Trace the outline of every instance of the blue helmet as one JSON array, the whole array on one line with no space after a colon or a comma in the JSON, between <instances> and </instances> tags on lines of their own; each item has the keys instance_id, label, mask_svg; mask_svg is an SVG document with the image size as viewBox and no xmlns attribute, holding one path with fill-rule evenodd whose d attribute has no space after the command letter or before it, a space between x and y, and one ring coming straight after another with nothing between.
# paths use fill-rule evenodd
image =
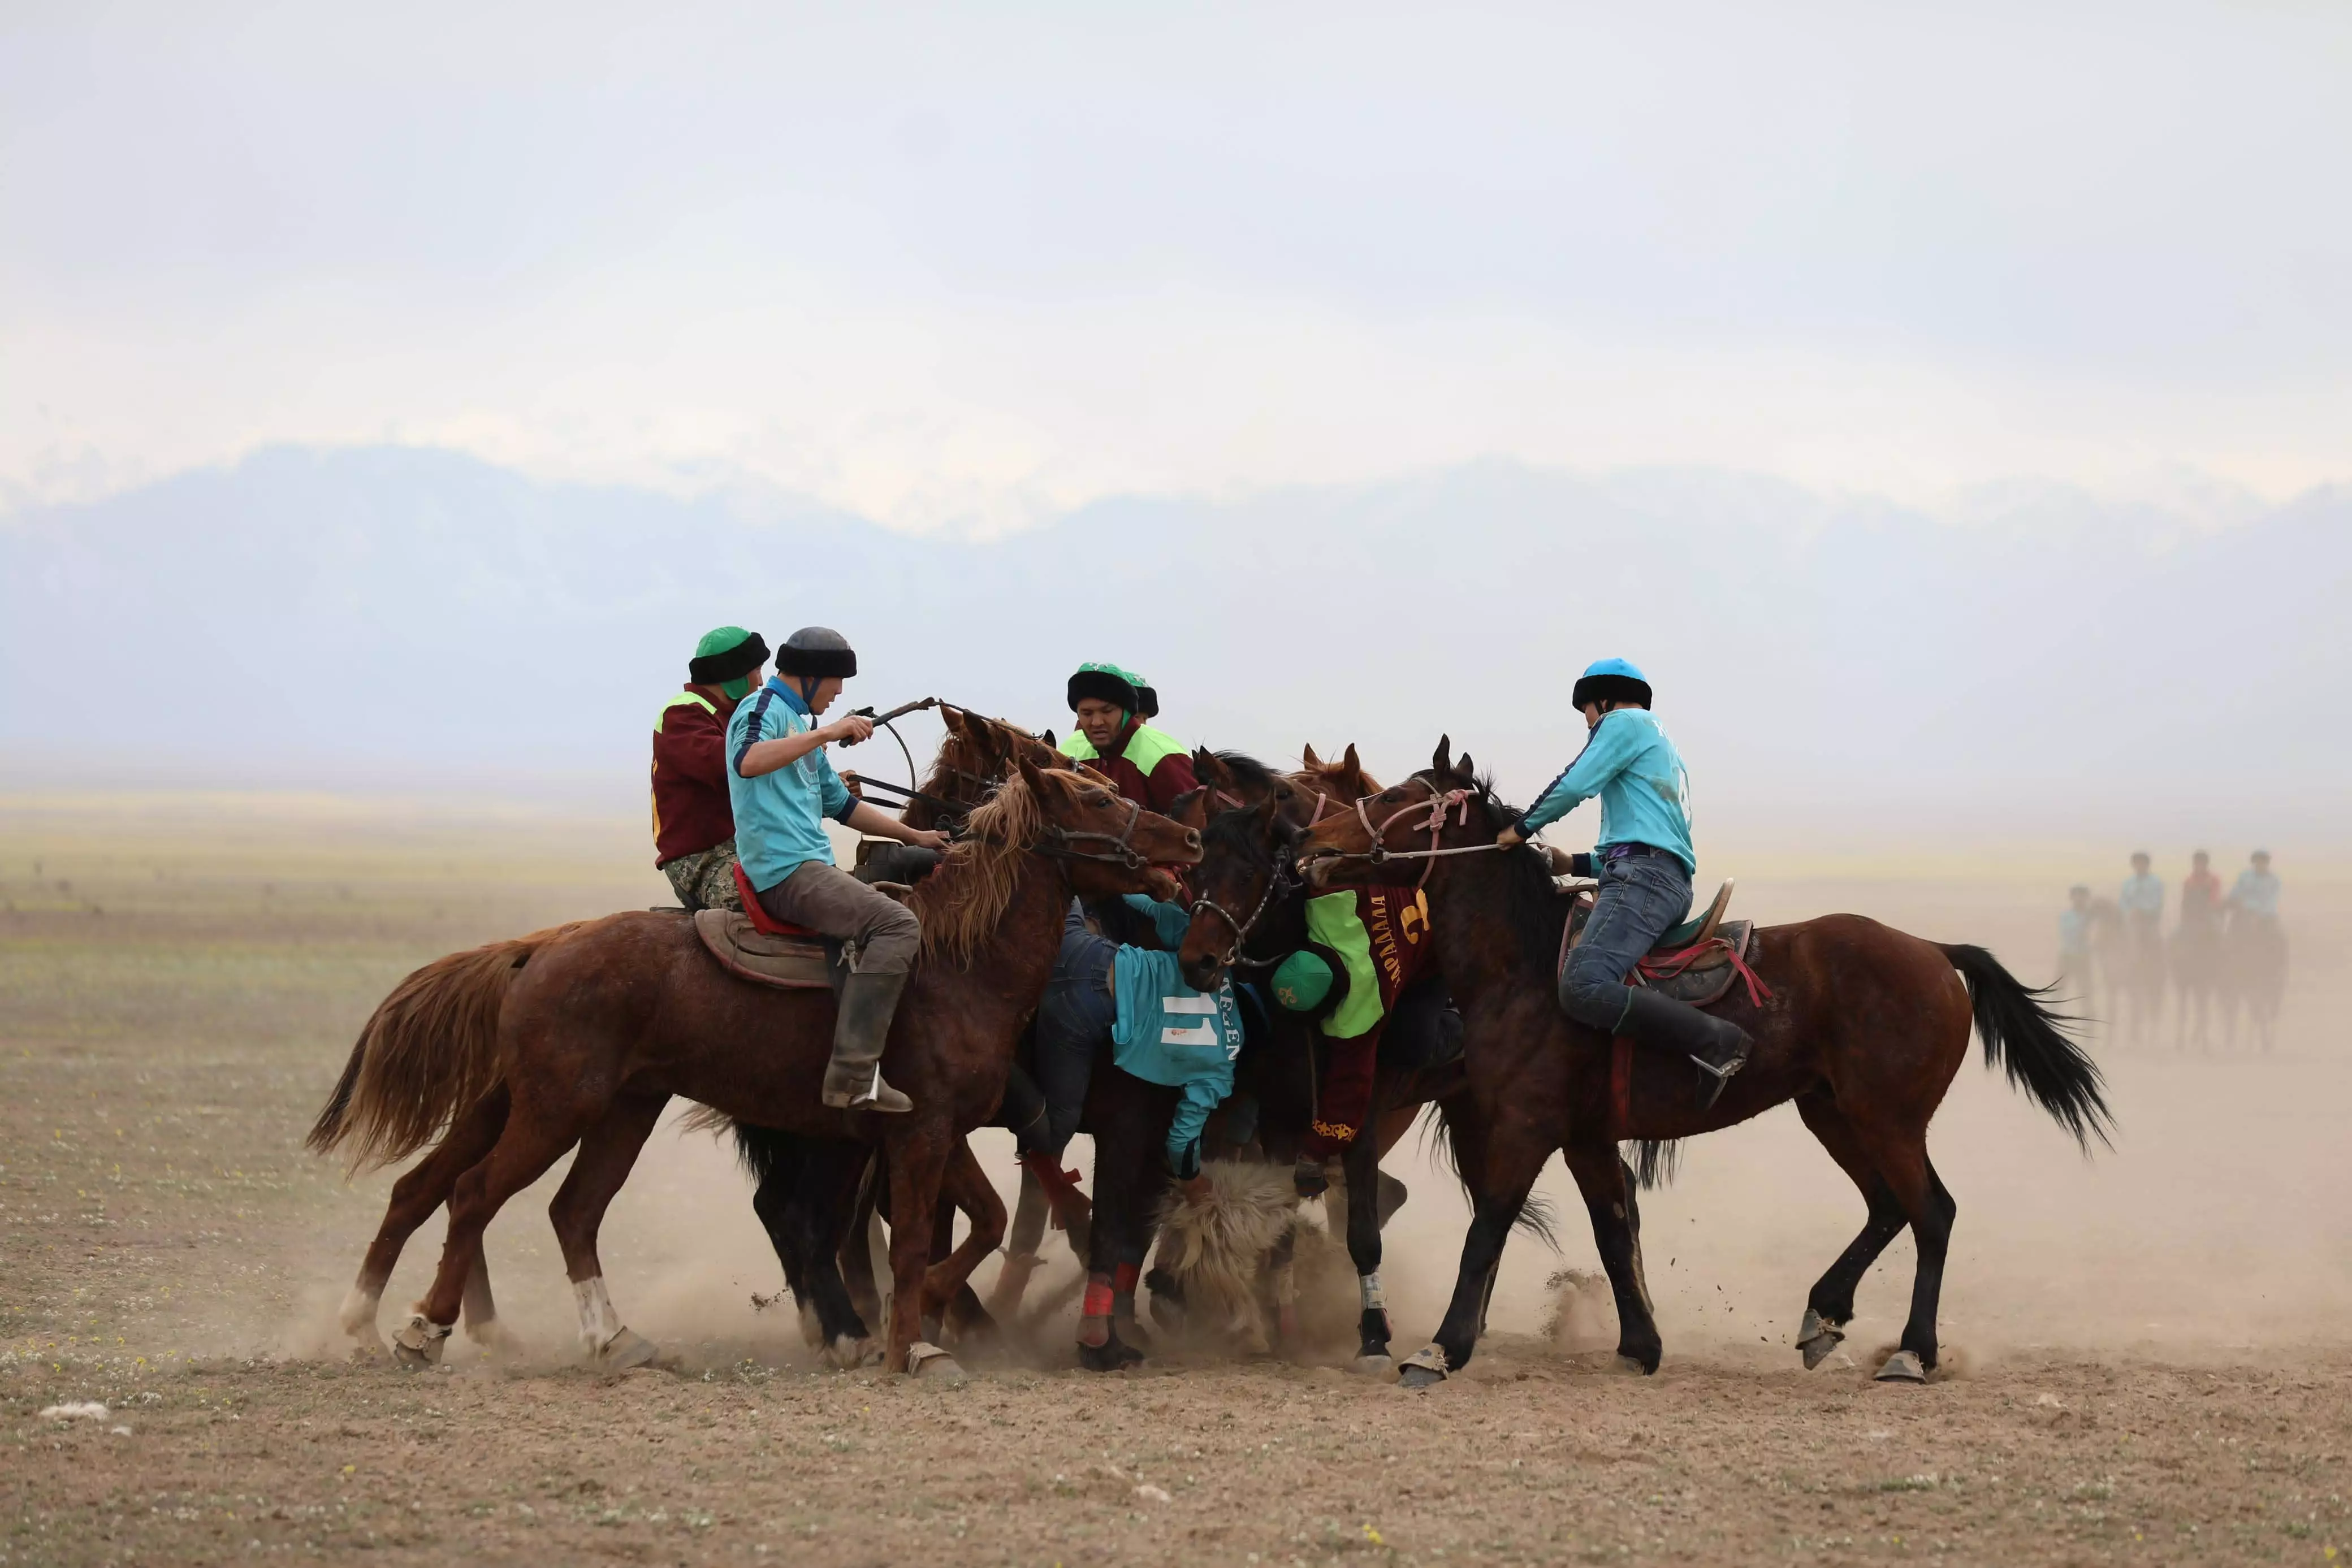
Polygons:
<instances>
[{"instance_id":1,"label":"blue helmet","mask_svg":"<svg viewBox=\"0 0 2352 1568\"><path fill-rule=\"evenodd\" d=\"M1570 704L1580 709L1589 703L1610 702L1632 702L1646 709L1652 706L1653 691L1643 674L1633 664L1622 658L1610 657L1596 661L1587 668L1573 688Z\"/></svg>"}]
</instances>

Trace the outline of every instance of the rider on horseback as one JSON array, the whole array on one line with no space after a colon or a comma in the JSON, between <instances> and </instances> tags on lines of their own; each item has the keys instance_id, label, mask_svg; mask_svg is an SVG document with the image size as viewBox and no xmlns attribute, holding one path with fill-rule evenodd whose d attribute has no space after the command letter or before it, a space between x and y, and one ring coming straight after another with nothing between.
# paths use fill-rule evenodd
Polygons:
<instances>
[{"instance_id":1,"label":"rider on horseback","mask_svg":"<svg viewBox=\"0 0 2352 1568\"><path fill-rule=\"evenodd\" d=\"M1166 733L1144 722L1158 712L1158 696L1144 678L1108 663L1087 663L1069 678L1066 699L1076 717L1077 729L1060 744L1066 756L1091 764L1110 778L1126 799L1152 811L1168 813L1177 797L1198 787L1189 751Z\"/></svg>"},{"instance_id":2,"label":"rider on horseback","mask_svg":"<svg viewBox=\"0 0 2352 1568\"><path fill-rule=\"evenodd\" d=\"M769 656L768 645L759 634L730 625L706 632L689 664L689 682L657 714L653 737L651 783L656 862L688 911L708 907L740 908L732 872L738 860L726 761L726 726Z\"/></svg>"},{"instance_id":3,"label":"rider on horseback","mask_svg":"<svg viewBox=\"0 0 2352 1568\"><path fill-rule=\"evenodd\" d=\"M739 705L728 727L729 780L742 868L761 906L771 916L856 943L856 961L839 995L831 1059L824 1082L823 1101L829 1107L904 1113L912 1102L881 1080L880 1064L890 1025L919 944L920 928L912 910L836 868L823 819L830 818L861 832L939 850L949 842L940 831L912 828L851 794L824 754L827 743L855 744L871 736L873 722L854 713L825 726L813 725L857 670L855 652L837 632L813 626L794 632L775 653L775 674L752 698Z\"/></svg>"},{"instance_id":4,"label":"rider on horseback","mask_svg":"<svg viewBox=\"0 0 2352 1568\"><path fill-rule=\"evenodd\" d=\"M1690 907L1696 861L1691 845L1687 776L1679 753L1650 710L1653 690L1639 670L1626 660L1611 658L1591 664L1574 685L1570 701L1584 716L1590 737L1584 748L1516 824L1500 831L1496 842L1507 848L1520 844L1585 800L1599 796L1602 810L1600 841L1591 854L1572 856L1572 870L1599 878L1596 900L1581 942L1572 949L1559 978L1560 1004L1578 1021L1694 1061L1709 1078L1702 1109L1712 1107L1727 1081L1746 1063L1753 1040L1737 1025L1623 980L1660 936L1684 920Z\"/></svg>"}]
</instances>

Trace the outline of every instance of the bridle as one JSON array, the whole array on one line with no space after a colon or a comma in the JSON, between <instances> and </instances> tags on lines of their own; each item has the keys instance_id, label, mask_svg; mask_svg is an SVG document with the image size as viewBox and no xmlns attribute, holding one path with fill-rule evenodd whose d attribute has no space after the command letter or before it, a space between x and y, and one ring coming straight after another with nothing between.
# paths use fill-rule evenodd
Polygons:
<instances>
[{"instance_id":1,"label":"bridle","mask_svg":"<svg viewBox=\"0 0 2352 1568\"><path fill-rule=\"evenodd\" d=\"M1278 893L1297 884L1287 873L1282 858L1277 857L1268 869L1265 889L1247 918L1237 919L1228 909L1205 896L1194 899L1189 913L1196 921L1203 911L1213 914L1225 922L1233 935L1233 942L1217 961L1223 966L1258 968L1271 967L1282 961L1283 956L1265 960L1247 957L1241 952L1250 933L1271 907Z\"/></svg>"},{"instance_id":2,"label":"bridle","mask_svg":"<svg viewBox=\"0 0 2352 1568\"><path fill-rule=\"evenodd\" d=\"M1420 861L1425 863L1415 888L1424 888L1436 859L1496 850L1504 846L1492 842L1441 848L1439 840L1449 815L1465 827L1471 790L1458 788L1434 794L1427 800L1407 804L1387 817L1376 828L1368 813L1366 799L1355 801L1353 810L1366 831L1371 847L1366 852L1332 852L1322 859L1361 860L1375 867L1394 861ZM1426 813L1423 821L1408 824L1408 832L1428 831L1431 846L1418 850L1391 850L1384 844L1385 835L1391 825L1419 813Z\"/></svg>"},{"instance_id":3,"label":"bridle","mask_svg":"<svg viewBox=\"0 0 2352 1568\"><path fill-rule=\"evenodd\" d=\"M1120 864L1130 871L1147 868L1151 862L1131 847L1130 839L1144 811L1141 805L1127 800L1130 813L1121 831L1116 835L1088 831L1066 829L1048 821L1039 843L1028 846L1036 852L1055 858ZM1105 842L1113 846L1109 852L1081 851L1068 846L1081 841Z\"/></svg>"}]
</instances>

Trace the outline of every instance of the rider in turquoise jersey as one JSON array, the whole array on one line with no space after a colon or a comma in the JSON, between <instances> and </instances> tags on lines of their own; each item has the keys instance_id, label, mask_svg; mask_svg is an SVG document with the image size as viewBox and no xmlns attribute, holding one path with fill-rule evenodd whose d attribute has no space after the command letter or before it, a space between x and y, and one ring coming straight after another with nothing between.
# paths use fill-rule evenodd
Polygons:
<instances>
[{"instance_id":1,"label":"rider in turquoise jersey","mask_svg":"<svg viewBox=\"0 0 2352 1568\"><path fill-rule=\"evenodd\" d=\"M1576 1020L1652 1048L1690 1058L1705 1073L1704 1109L1712 1107L1728 1079L1745 1064L1753 1044L1738 1026L1623 979L1659 937L1686 918L1696 862L1691 843L1687 774L1679 753L1651 710L1652 688L1641 672L1626 660L1611 658L1591 664L1573 688L1571 700L1588 723L1585 748L1521 818L1496 837L1504 848L1517 846L1587 799L1599 797L1602 809L1599 843L1591 854L1572 856L1572 870L1599 879L1595 907L1559 977L1560 1006Z\"/></svg>"}]
</instances>

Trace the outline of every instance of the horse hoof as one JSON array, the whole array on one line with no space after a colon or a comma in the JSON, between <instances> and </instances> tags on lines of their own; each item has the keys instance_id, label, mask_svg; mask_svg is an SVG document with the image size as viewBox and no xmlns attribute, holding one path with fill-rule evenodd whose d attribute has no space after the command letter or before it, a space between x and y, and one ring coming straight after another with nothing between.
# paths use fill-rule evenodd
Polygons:
<instances>
[{"instance_id":1,"label":"horse hoof","mask_svg":"<svg viewBox=\"0 0 2352 1568\"><path fill-rule=\"evenodd\" d=\"M1433 1343L1405 1360L1399 1374L1399 1385L1408 1389L1425 1389L1445 1380L1449 1370L1449 1358L1442 1347Z\"/></svg>"},{"instance_id":2,"label":"horse hoof","mask_svg":"<svg viewBox=\"0 0 2352 1568\"><path fill-rule=\"evenodd\" d=\"M658 1359L660 1354L656 1344L624 1326L595 1354L594 1361L599 1371L616 1372L651 1364Z\"/></svg>"},{"instance_id":3,"label":"horse hoof","mask_svg":"<svg viewBox=\"0 0 2352 1568\"><path fill-rule=\"evenodd\" d=\"M1141 1352L1115 1338L1101 1346L1078 1345L1080 1364L1085 1369L1095 1372L1122 1371L1143 1363L1145 1357Z\"/></svg>"},{"instance_id":4,"label":"horse hoof","mask_svg":"<svg viewBox=\"0 0 2352 1568\"><path fill-rule=\"evenodd\" d=\"M820 1351L820 1361L830 1369L846 1371L876 1364L882 1356L881 1347L870 1338L859 1338L843 1333Z\"/></svg>"},{"instance_id":5,"label":"horse hoof","mask_svg":"<svg viewBox=\"0 0 2352 1568\"><path fill-rule=\"evenodd\" d=\"M1393 1375L1395 1364L1391 1357L1385 1354L1360 1354L1351 1363L1352 1370L1360 1375L1384 1379Z\"/></svg>"},{"instance_id":6,"label":"horse hoof","mask_svg":"<svg viewBox=\"0 0 2352 1568\"><path fill-rule=\"evenodd\" d=\"M1809 1308L1802 1321L1798 1343L1806 1370L1812 1370L1836 1350L1844 1337L1843 1325L1827 1321Z\"/></svg>"},{"instance_id":7,"label":"horse hoof","mask_svg":"<svg viewBox=\"0 0 2352 1568\"><path fill-rule=\"evenodd\" d=\"M1903 1349L1892 1354L1875 1375L1875 1381L1918 1384L1927 1382L1927 1374L1917 1354L1911 1350Z\"/></svg>"},{"instance_id":8,"label":"horse hoof","mask_svg":"<svg viewBox=\"0 0 2352 1568\"><path fill-rule=\"evenodd\" d=\"M405 1368L419 1369L439 1365L451 1331L449 1326L434 1323L418 1312L393 1338L393 1354L397 1363Z\"/></svg>"},{"instance_id":9,"label":"horse hoof","mask_svg":"<svg viewBox=\"0 0 2352 1568\"><path fill-rule=\"evenodd\" d=\"M968 1381L968 1375L950 1353L933 1343L919 1341L910 1345L908 1354L908 1371L909 1375L928 1380L953 1385Z\"/></svg>"},{"instance_id":10,"label":"horse hoof","mask_svg":"<svg viewBox=\"0 0 2352 1568\"><path fill-rule=\"evenodd\" d=\"M1621 1354L1613 1357L1612 1369L1621 1375L1645 1376L1655 1375L1656 1364L1636 1356Z\"/></svg>"}]
</instances>

